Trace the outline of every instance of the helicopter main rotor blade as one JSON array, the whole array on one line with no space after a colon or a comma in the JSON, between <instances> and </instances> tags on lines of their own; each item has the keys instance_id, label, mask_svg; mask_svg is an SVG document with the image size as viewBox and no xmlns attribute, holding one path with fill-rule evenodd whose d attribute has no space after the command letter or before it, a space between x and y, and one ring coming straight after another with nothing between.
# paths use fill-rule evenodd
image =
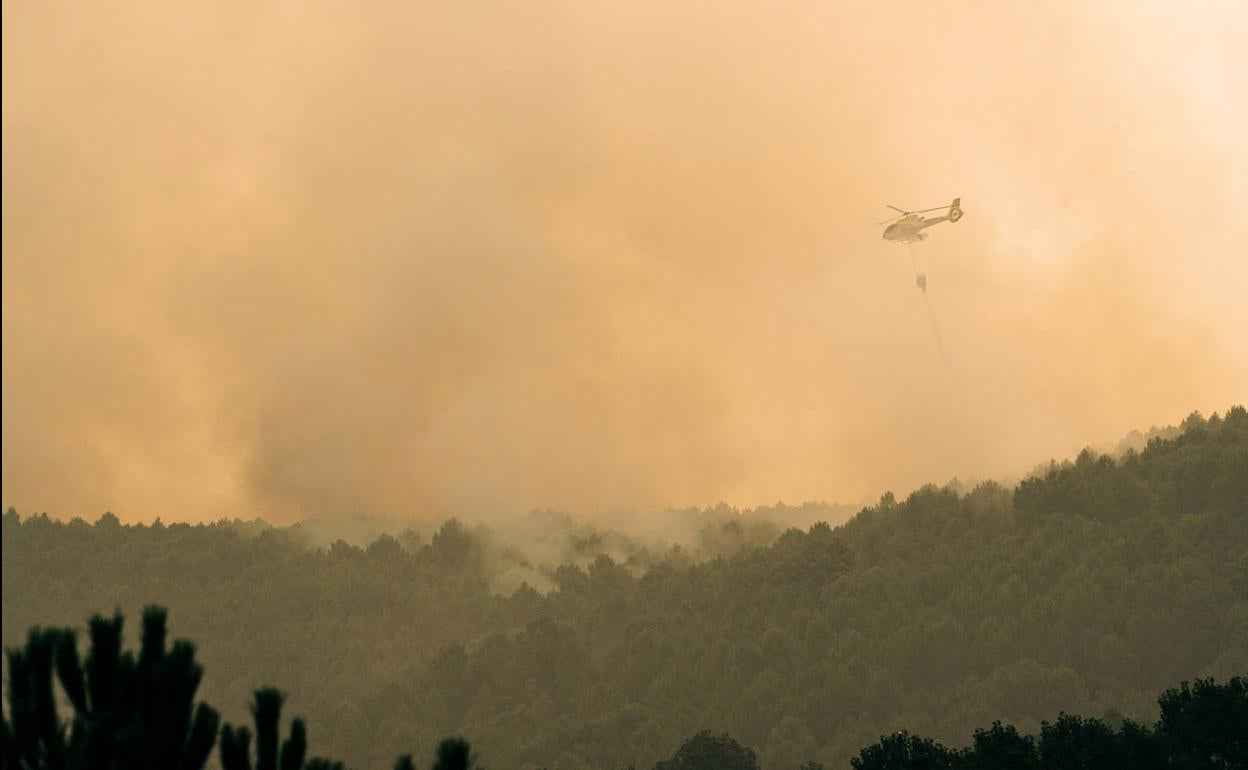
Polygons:
<instances>
[{"instance_id":1,"label":"helicopter main rotor blade","mask_svg":"<svg viewBox=\"0 0 1248 770\"><path fill-rule=\"evenodd\" d=\"M946 210L950 208L950 206L943 206L939 207L931 208L912 212L909 213L926 213L936 211Z\"/></svg>"},{"instance_id":2,"label":"helicopter main rotor blade","mask_svg":"<svg viewBox=\"0 0 1248 770\"><path fill-rule=\"evenodd\" d=\"M911 213L903 210L890 204L886 204L886 208L887 207L899 212L904 215Z\"/></svg>"}]
</instances>

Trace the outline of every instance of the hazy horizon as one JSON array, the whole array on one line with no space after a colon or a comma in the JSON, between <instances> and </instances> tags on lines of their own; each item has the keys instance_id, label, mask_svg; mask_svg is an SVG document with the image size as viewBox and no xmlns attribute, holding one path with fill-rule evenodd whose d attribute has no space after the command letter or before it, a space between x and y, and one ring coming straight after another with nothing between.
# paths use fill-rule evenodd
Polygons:
<instances>
[{"instance_id":1,"label":"hazy horizon","mask_svg":"<svg viewBox=\"0 0 1248 770\"><path fill-rule=\"evenodd\" d=\"M548 508L575 513L820 500L851 503L950 479L1018 477L1043 460L1244 402L1248 389L1248 137L1248 48L1241 43L1248 8L1231 2L1182 7L1155 2L866 6L709 4L286 4L68 6L6 1L3 7L3 505L65 517L113 511L125 521L262 517L278 523L343 514L475 520ZM967 215L916 246L949 359L942 364L906 248L879 240L887 204L920 209L958 197Z\"/></svg>"}]
</instances>

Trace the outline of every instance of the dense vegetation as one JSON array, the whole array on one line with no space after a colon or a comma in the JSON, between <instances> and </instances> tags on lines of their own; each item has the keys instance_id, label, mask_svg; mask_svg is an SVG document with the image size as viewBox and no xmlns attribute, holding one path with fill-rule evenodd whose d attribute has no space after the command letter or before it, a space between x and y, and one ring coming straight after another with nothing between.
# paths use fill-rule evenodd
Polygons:
<instances>
[{"instance_id":1,"label":"dense vegetation","mask_svg":"<svg viewBox=\"0 0 1248 770\"><path fill-rule=\"evenodd\" d=\"M144 610L140 647L137 654L123 649L123 616L93 616L89 623L89 647L84 658L79 653L77 635L72 629L31 628L25 646L6 649L7 676L4 719L0 724L0 766L7 770L203 770L215 750L221 770L345 770L344 763L320 757L309 758L306 722L298 718L291 720L286 740L281 740L281 714L285 695L271 686L255 691L251 707L255 744L250 726L221 725L219 714L213 707L195 698L203 675L193 643L182 639L168 647L165 609L153 606ZM450 737L439 744L431 770L471 770L476 765L466 741ZM411 754L398 758L394 770L415 770Z\"/></svg>"},{"instance_id":2,"label":"dense vegetation","mask_svg":"<svg viewBox=\"0 0 1248 770\"><path fill-rule=\"evenodd\" d=\"M288 529L252 533L234 524L123 526L107 515L93 525L6 513L3 525L3 627L7 646L29 625L74 624L89 613L159 603L169 607L181 633L196 639L209 672L202 695L237 723L256 683L278 682L316 730L322 749L359 767L389 766L395 756L450 734L466 734L495 767L649 767L705 728L755 747L764 770L796 769L810 760L841 768L864 746L903 729L955 747L970 743L974 729L1002 719L1030 735L1062 711L1095 715L1116 731L1127 717L1148 724L1158 718L1155 695L1174 682L1248 672L1248 412L1238 406L1222 417L1188 418L1180 435L1114 459L1085 451L1074 462L1055 464L1011 490L989 482L966 492L928 486L900 503L887 494L844 526L789 530L767 546L750 545L735 522L724 525L723 541L743 543L735 553L696 564L679 551L618 561L606 555L553 570L547 594L525 585L503 596L490 589L495 570L477 535L450 521L427 543L383 536L364 549L342 542L315 551Z\"/></svg>"},{"instance_id":3,"label":"dense vegetation","mask_svg":"<svg viewBox=\"0 0 1248 770\"><path fill-rule=\"evenodd\" d=\"M25 646L7 649L8 676L4 719L0 723L0 766L7 770L204 770L215 746L221 770L346 770L345 763L319 757L309 759L307 724L299 717L290 721L288 736L282 741L281 716L285 695L271 686L255 691L251 707L254 736L249 726L219 725L219 713L205 702L194 702L204 672L195 659L195 645L185 640L166 645L166 612L150 606L144 612L139 654L122 651L122 616L92 618L85 661L79 656L77 634L69 629L32 628ZM1153 729L1127 720L1116 729L1100 720L1062 714L1054 724L1043 723L1038 739L997 722L976 732L971 746L954 751L933 740L899 732L863 749L850 763L855 770L1071 770L1075 768L1129 767L1138 770L1241 770L1248 767L1248 682L1235 676L1223 685L1208 679L1165 692L1159 701L1161 716ZM726 734L717 736L704 729L685 742L671 758L657 762L653 770L760 770L756 753ZM439 744L430 770L478 770L482 768L466 740L450 737ZM411 754L398 757L394 770L416 770ZM821 763L808 760L800 770L826 770ZM59 703L56 682L68 701Z\"/></svg>"},{"instance_id":4,"label":"dense vegetation","mask_svg":"<svg viewBox=\"0 0 1248 770\"><path fill-rule=\"evenodd\" d=\"M1235 677L1223 685L1206 679L1165 691L1159 701L1160 717L1152 727L1127 720L1116 727L1098 719L1062 714L1054 723L1043 722L1039 736L1022 735L1014 727L995 722L990 728L976 730L971 745L957 751L932 740L898 732L861 751L852 761L853 770L1099 770L1103 768L1129 768L1133 770L1241 770L1248 767L1248 681Z\"/></svg>"}]
</instances>

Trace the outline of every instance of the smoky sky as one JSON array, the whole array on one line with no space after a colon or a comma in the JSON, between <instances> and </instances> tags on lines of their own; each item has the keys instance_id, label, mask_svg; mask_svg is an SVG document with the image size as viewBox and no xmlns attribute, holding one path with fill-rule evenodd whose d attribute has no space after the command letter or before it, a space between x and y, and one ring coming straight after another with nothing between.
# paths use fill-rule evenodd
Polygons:
<instances>
[{"instance_id":1,"label":"smoky sky","mask_svg":"<svg viewBox=\"0 0 1248 770\"><path fill-rule=\"evenodd\" d=\"M1248 15L1240 3L710 3L466 2L5 3L3 13L3 500L25 512L174 520L261 516L276 521L343 515L486 518L546 507L584 513L707 504L862 499L932 481L1003 476L1148 426L1242 403L1248 378ZM906 247L880 241L884 205L941 206L958 195L967 215L914 248L928 279L929 316Z\"/></svg>"}]
</instances>

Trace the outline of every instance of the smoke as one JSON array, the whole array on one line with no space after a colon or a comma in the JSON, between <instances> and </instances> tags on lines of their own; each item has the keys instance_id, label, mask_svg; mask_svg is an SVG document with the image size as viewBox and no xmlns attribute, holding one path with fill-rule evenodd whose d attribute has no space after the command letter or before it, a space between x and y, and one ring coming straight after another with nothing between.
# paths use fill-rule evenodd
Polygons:
<instances>
[{"instance_id":1,"label":"smoke","mask_svg":"<svg viewBox=\"0 0 1248 770\"><path fill-rule=\"evenodd\" d=\"M923 299L928 318L939 355L942 363L946 371L952 373L949 358L944 345L943 336L929 297L924 286L923 295Z\"/></svg>"},{"instance_id":2,"label":"smoke","mask_svg":"<svg viewBox=\"0 0 1248 770\"><path fill-rule=\"evenodd\" d=\"M881 8L821 4L337 3L130 4L112 8L13 2L3 6L3 500L24 510L143 519L392 517L494 519L546 507L579 513L812 499L855 500L954 476L999 477L1131 430L1242 401L1248 368L1248 267L1240 257L1248 215L1248 161L1242 93L1248 60L1234 33L1246 13L1236 4L977 5L954 13L936 3L900 2ZM878 238L884 203L925 208L961 195L966 218L934 228L923 252L962 381L954 388L936 362L903 254Z\"/></svg>"},{"instance_id":3,"label":"smoke","mask_svg":"<svg viewBox=\"0 0 1248 770\"><path fill-rule=\"evenodd\" d=\"M924 304L938 354L946 372L952 374L949 358L945 349L943 336L929 297L927 293L927 274L921 270L918 258L914 251L913 243L907 242L907 247L914 269L916 287L922 292Z\"/></svg>"}]
</instances>

